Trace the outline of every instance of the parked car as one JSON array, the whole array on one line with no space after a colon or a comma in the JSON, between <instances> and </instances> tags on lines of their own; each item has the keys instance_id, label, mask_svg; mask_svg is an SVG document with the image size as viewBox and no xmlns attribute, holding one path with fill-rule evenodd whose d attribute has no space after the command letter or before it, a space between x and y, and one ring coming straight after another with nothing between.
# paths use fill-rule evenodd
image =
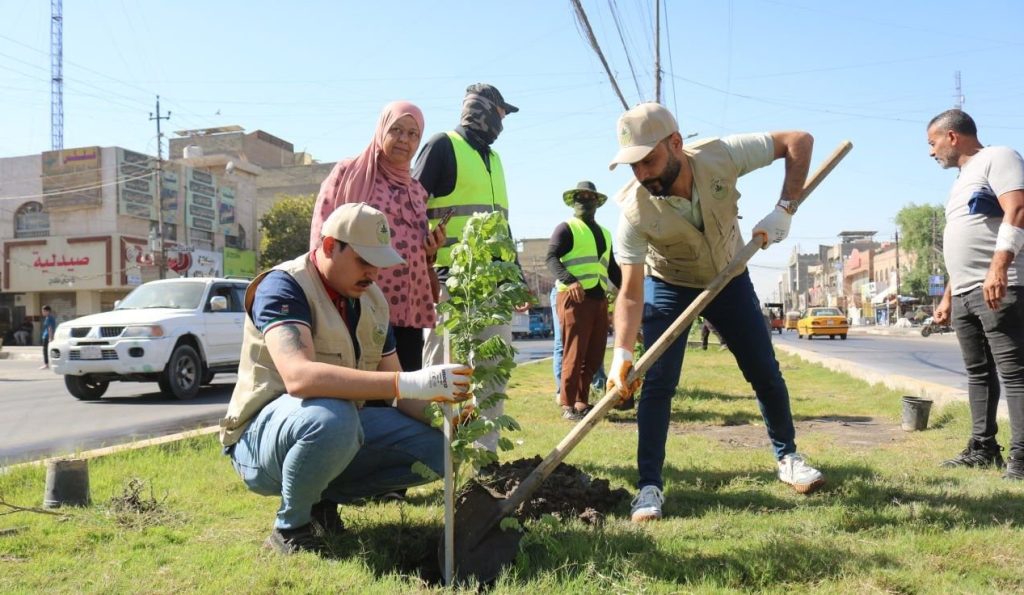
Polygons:
<instances>
[{"instance_id":1,"label":"parked car","mask_svg":"<svg viewBox=\"0 0 1024 595\"><path fill-rule=\"evenodd\" d=\"M79 400L95 400L101 398L112 381L157 382L163 394L180 399L190 399L196 396L201 385L210 383L216 373L235 373L239 362L245 313L243 304L247 281L219 278L180 278L144 283L115 305L114 310L73 319L59 325L48 347L52 371L64 376L66 389Z\"/></svg>"},{"instance_id":2,"label":"parked car","mask_svg":"<svg viewBox=\"0 0 1024 595\"><path fill-rule=\"evenodd\" d=\"M806 337L809 341L815 336L829 336L830 339L834 339L838 336L843 340L847 339L848 327L848 321L846 317L838 308L830 307L812 307L807 310L800 319L797 326L798 338Z\"/></svg>"}]
</instances>

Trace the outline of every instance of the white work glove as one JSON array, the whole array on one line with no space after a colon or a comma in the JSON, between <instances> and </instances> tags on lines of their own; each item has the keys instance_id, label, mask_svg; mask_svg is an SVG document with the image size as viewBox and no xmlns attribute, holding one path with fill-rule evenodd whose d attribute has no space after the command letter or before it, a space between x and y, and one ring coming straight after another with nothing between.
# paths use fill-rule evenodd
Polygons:
<instances>
[{"instance_id":1,"label":"white work glove","mask_svg":"<svg viewBox=\"0 0 1024 595\"><path fill-rule=\"evenodd\" d=\"M775 209L754 226L752 235L762 235L764 239L762 248L766 249L770 243L778 243L784 240L788 235L791 225L792 215L780 206L776 206Z\"/></svg>"},{"instance_id":2,"label":"white work glove","mask_svg":"<svg viewBox=\"0 0 1024 595\"><path fill-rule=\"evenodd\" d=\"M397 398L452 403L463 401L472 397L469 392L470 378L473 371L470 367L460 364L444 364L427 367L418 371L402 372L397 372L395 380Z\"/></svg>"},{"instance_id":3,"label":"white work glove","mask_svg":"<svg viewBox=\"0 0 1024 595\"><path fill-rule=\"evenodd\" d=\"M627 400L633 393L639 385L639 380L627 385L627 378L633 366L633 356L632 352L624 348L616 347L613 351L613 358L606 385L607 391L611 391L618 386L622 387L619 394L620 402Z\"/></svg>"}]
</instances>

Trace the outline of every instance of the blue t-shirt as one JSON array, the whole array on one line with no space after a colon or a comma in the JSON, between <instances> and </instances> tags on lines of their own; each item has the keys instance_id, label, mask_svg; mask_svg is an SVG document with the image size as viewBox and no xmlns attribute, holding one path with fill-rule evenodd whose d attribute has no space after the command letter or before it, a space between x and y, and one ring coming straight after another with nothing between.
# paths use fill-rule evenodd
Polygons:
<instances>
[{"instance_id":1,"label":"blue t-shirt","mask_svg":"<svg viewBox=\"0 0 1024 595\"><path fill-rule=\"evenodd\" d=\"M56 329L56 322L55 317L51 314L46 315L42 323L42 340L46 340L51 339Z\"/></svg>"},{"instance_id":2,"label":"blue t-shirt","mask_svg":"<svg viewBox=\"0 0 1024 595\"><path fill-rule=\"evenodd\" d=\"M254 297L251 320L264 336L271 329L282 324L302 324L312 329L312 316L308 301L297 281L290 274L276 270L269 273L258 286ZM347 302L347 324L350 335L354 338L360 315L360 303L358 299L345 298ZM396 351L396 342L391 325L389 324L382 355L386 356ZM353 340L356 360L360 357L360 347L357 340Z\"/></svg>"}]
</instances>

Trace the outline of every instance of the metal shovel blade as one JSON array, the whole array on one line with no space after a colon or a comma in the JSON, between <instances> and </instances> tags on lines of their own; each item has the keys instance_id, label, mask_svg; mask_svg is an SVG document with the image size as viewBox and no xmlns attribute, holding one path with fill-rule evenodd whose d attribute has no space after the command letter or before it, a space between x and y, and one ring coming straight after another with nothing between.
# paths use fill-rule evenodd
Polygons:
<instances>
[{"instance_id":1,"label":"metal shovel blade","mask_svg":"<svg viewBox=\"0 0 1024 595\"><path fill-rule=\"evenodd\" d=\"M455 561L453 583L461 583L472 579L480 583L488 583L496 579L503 567L513 561L517 555L522 534L520 530L512 528L504 531L500 526L501 518L511 513L502 506L504 497L481 484L474 482L457 498L455 516L454 557ZM439 559L444 554L439 546Z\"/></svg>"}]
</instances>

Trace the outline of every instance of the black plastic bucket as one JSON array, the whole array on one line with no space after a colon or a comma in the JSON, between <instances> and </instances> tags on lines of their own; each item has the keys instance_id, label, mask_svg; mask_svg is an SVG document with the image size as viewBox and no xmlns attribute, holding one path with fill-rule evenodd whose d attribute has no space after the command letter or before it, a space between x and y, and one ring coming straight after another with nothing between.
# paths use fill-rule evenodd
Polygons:
<instances>
[{"instance_id":1,"label":"black plastic bucket","mask_svg":"<svg viewBox=\"0 0 1024 595\"><path fill-rule=\"evenodd\" d=\"M90 495L87 459L62 459L47 462L47 468L44 501L44 508L56 508L67 505L74 506L88 506L91 500Z\"/></svg>"},{"instance_id":2,"label":"black plastic bucket","mask_svg":"<svg viewBox=\"0 0 1024 595\"><path fill-rule=\"evenodd\" d=\"M902 400L902 428L906 431L921 431L927 428L929 413L933 402L931 400L910 396L905 396Z\"/></svg>"}]
</instances>

